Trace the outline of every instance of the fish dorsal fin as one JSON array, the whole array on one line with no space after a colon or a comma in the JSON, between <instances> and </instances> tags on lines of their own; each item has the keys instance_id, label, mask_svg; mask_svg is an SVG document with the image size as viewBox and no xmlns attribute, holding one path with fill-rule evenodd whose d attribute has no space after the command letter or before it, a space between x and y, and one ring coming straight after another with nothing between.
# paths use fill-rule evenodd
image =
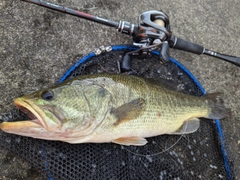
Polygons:
<instances>
[{"instance_id":1,"label":"fish dorsal fin","mask_svg":"<svg viewBox=\"0 0 240 180\"><path fill-rule=\"evenodd\" d=\"M119 138L112 141L114 143L123 145L127 146L131 145L138 146L142 146L146 144L147 142L148 141L144 138L140 137L121 137L123 138Z\"/></svg>"},{"instance_id":2,"label":"fish dorsal fin","mask_svg":"<svg viewBox=\"0 0 240 180\"><path fill-rule=\"evenodd\" d=\"M192 119L185 121L181 127L176 131L172 133L168 133L170 134L174 134L178 135L185 134L193 133L193 132L197 131L200 125L200 120L197 118L193 118L195 119Z\"/></svg>"},{"instance_id":3,"label":"fish dorsal fin","mask_svg":"<svg viewBox=\"0 0 240 180\"><path fill-rule=\"evenodd\" d=\"M118 125L125 122L138 118L144 111L146 104L144 99L142 98L138 98L124 104L117 108L112 108L110 112L112 114L116 117L117 120L116 121L114 124L114 125Z\"/></svg>"},{"instance_id":4,"label":"fish dorsal fin","mask_svg":"<svg viewBox=\"0 0 240 180\"><path fill-rule=\"evenodd\" d=\"M177 91L182 91L183 89L183 88L180 84L180 83L175 82L175 81L162 78L147 78L146 81L153 84L153 86L154 84L156 88L157 87L161 88L164 87L170 90Z\"/></svg>"}]
</instances>

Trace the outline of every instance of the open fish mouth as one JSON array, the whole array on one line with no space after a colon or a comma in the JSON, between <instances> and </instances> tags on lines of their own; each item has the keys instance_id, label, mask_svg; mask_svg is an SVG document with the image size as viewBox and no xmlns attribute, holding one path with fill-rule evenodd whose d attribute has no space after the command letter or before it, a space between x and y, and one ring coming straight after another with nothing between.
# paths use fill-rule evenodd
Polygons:
<instances>
[{"instance_id":1,"label":"open fish mouth","mask_svg":"<svg viewBox=\"0 0 240 180\"><path fill-rule=\"evenodd\" d=\"M46 125L43 119L40 114L41 110L37 107L32 104L31 104L26 100L22 98L17 98L14 102L17 108L29 117L29 120L18 121L14 122L4 122L0 124L0 130L1 128L4 132L28 136L26 135L34 134L37 132L41 132L44 130L46 130Z\"/></svg>"}]
</instances>

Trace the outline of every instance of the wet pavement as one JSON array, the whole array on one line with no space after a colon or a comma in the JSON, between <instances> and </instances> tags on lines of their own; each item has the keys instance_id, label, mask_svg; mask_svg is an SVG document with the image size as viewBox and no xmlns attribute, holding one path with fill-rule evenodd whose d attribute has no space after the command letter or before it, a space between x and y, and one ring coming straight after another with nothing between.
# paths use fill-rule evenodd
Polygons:
<instances>
[{"instance_id":1,"label":"wet pavement","mask_svg":"<svg viewBox=\"0 0 240 180\"><path fill-rule=\"evenodd\" d=\"M126 44L132 42L130 37L118 33L112 28L64 14L45 9L41 7L23 2L19 0L0 0L0 36L1 40L0 51L0 113L6 112L13 107L13 99L17 97L54 84L67 69L69 67L76 62L76 57L83 55L102 45ZM81 2L74 0L53 0L49 2L56 3L115 21L124 20L135 23L139 14L145 11L154 9L163 11L169 15L171 27L174 35L181 38L200 44L210 49L227 54L240 56L240 10L239 12L240 2L237 0L230 1L218 0L211 0L201 1L185 0L180 2L171 0L163 0L160 2L155 0L143 1L119 1L113 0L99 1L93 0ZM235 164L236 172L240 172L240 153L239 149L240 143L240 104L239 100L240 94L239 86L240 80L240 72L239 67L218 59L204 55L200 56L176 50L170 50L170 55L179 61L193 73L203 86L207 92L223 92L226 106L232 109L232 117L225 121L221 121L229 150L230 155L236 159ZM13 155L10 152L0 149L0 179L43 179L28 163Z\"/></svg>"}]
</instances>

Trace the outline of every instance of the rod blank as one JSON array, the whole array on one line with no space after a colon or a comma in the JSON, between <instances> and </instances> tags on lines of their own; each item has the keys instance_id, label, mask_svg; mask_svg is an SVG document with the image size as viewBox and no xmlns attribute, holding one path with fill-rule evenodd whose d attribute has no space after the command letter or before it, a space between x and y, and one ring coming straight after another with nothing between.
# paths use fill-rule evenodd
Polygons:
<instances>
[{"instance_id":1,"label":"rod blank","mask_svg":"<svg viewBox=\"0 0 240 180\"><path fill-rule=\"evenodd\" d=\"M106 19L95 16L82 12L68 8L58 5L50 3L45 1L39 0L21 0L24 1L35 4L51 9L62 12L75 16L92 21L105 25L112 27L118 28L118 22L111 21Z\"/></svg>"},{"instance_id":2,"label":"rod blank","mask_svg":"<svg viewBox=\"0 0 240 180\"><path fill-rule=\"evenodd\" d=\"M211 51L207 49L205 49L203 53L204 54L211 56L213 56L227 61L236 65L240 67L240 57L232 56L227 55L212 51Z\"/></svg>"}]
</instances>

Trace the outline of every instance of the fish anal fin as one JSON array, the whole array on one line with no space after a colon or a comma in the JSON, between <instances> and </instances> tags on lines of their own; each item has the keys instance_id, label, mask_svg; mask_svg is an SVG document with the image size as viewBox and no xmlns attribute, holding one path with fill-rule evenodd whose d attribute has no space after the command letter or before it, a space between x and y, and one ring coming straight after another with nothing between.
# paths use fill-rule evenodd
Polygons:
<instances>
[{"instance_id":1,"label":"fish anal fin","mask_svg":"<svg viewBox=\"0 0 240 180\"><path fill-rule=\"evenodd\" d=\"M183 125L176 131L168 134L173 134L177 135L186 134L192 133L198 130L198 129L200 125L200 120L198 118L195 118L188 120L183 123Z\"/></svg>"},{"instance_id":2,"label":"fish anal fin","mask_svg":"<svg viewBox=\"0 0 240 180\"><path fill-rule=\"evenodd\" d=\"M145 108L146 104L144 99L142 98L138 98L124 104L117 108L112 108L110 112L112 114L116 117L116 122L114 124L115 126L120 124L137 118L141 115Z\"/></svg>"},{"instance_id":3,"label":"fish anal fin","mask_svg":"<svg viewBox=\"0 0 240 180\"><path fill-rule=\"evenodd\" d=\"M127 146L133 145L134 146L142 146L146 144L147 144L147 140L145 138L137 137L121 137L123 138L119 138L112 141L114 143Z\"/></svg>"}]
</instances>

